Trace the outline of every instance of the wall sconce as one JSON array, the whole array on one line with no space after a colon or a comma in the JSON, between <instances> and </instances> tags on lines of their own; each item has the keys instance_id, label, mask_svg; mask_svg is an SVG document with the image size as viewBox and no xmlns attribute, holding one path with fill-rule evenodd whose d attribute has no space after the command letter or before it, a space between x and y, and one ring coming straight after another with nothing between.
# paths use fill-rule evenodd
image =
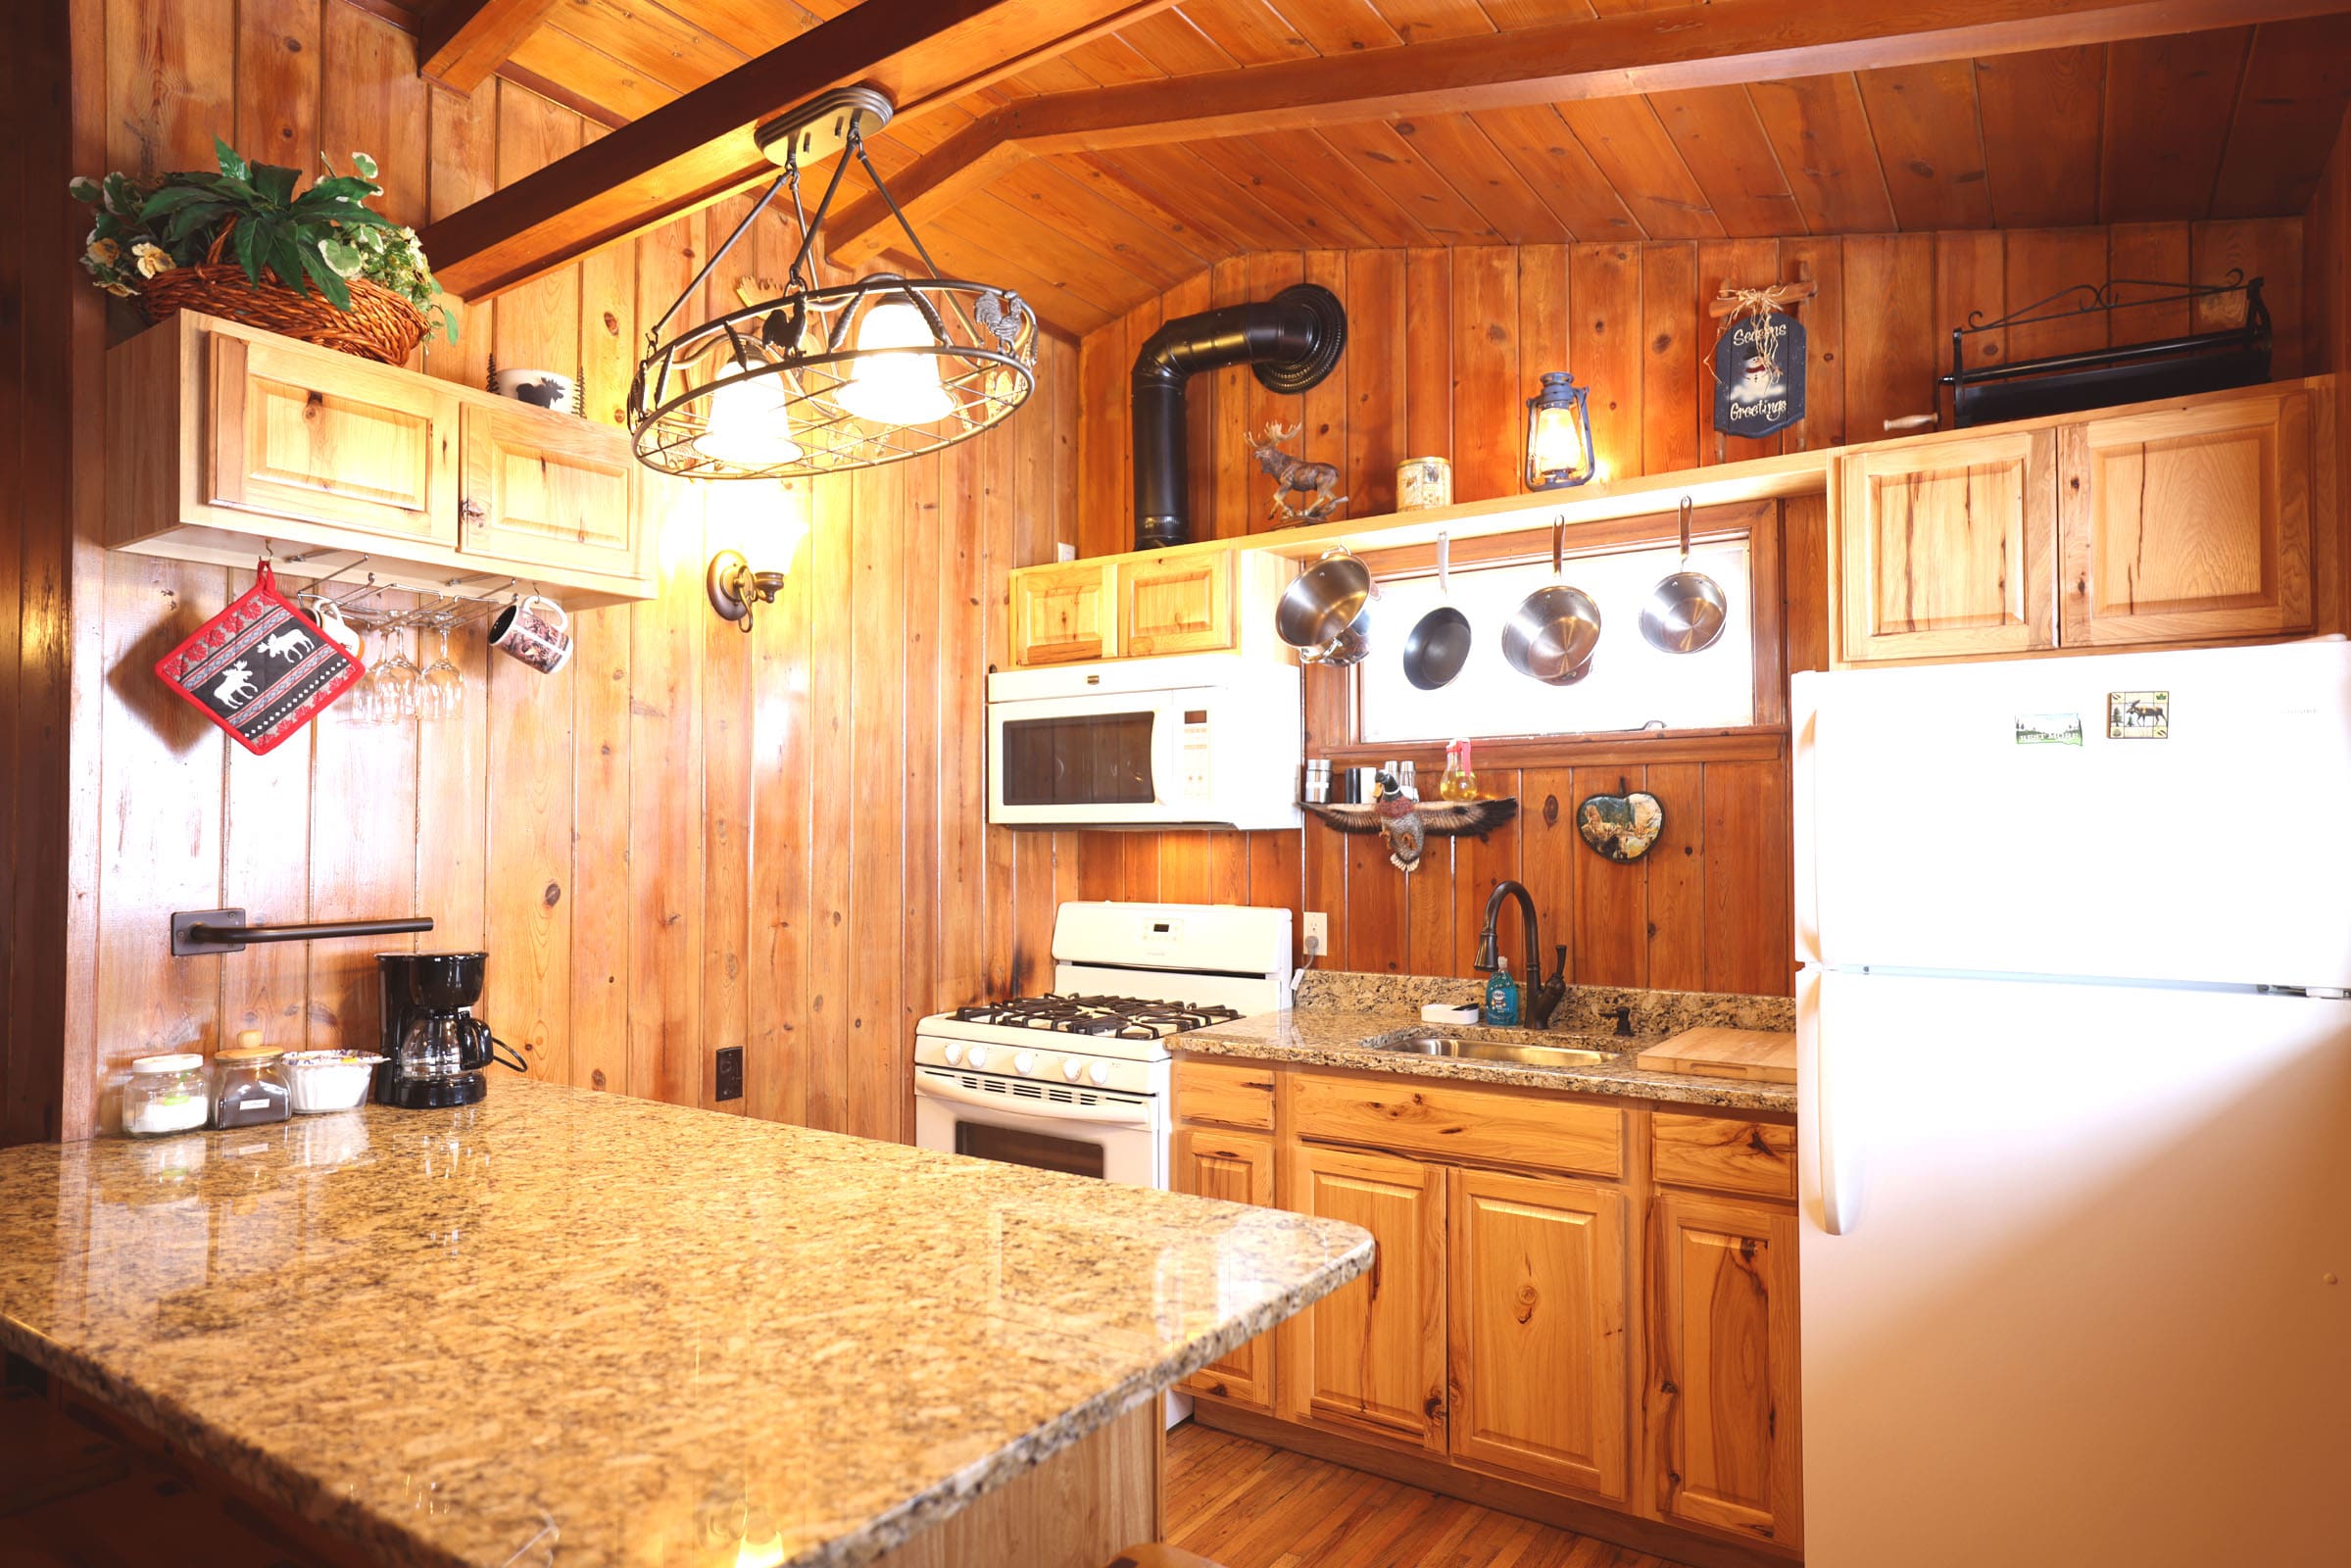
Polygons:
<instances>
[{"instance_id":1,"label":"wall sconce","mask_svg":"<svg viewBox=\"0 0 2351 1568\"><path fill-rule=\"evenodd\" d=\"M755 571L741 553L724 549L711 557L706 572L706 590L712 609L721 618L735 622L746 635L753 630L753 611L755 604L774 602L787 583L788 572L777 570Z\"/></svg>"},{"instance_id":2,"label":"wall sconce","mask_svg":"<svg viewBox=\"0 0 2351 1568\"><path fill-rule=\"evenodd\" d=\"M1537 491L1583 485L1594 476L1588 404L1589 388L1578 386L1568 372L1543 372L1540 391L1527 401L1528 416L1526 488Z\"/></svg>"}]
</instances>

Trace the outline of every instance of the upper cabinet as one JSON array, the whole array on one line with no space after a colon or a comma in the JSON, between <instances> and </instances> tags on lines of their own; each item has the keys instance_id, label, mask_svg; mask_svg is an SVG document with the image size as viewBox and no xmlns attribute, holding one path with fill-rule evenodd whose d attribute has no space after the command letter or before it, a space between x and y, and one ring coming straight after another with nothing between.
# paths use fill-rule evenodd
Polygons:
<instances>
[{"instance_id":1,"label":"upper cabinet","mask_svg":"<svg viewBox=\"0 0 2351 1568\"><path fill-rule=\"evenodd\" d=\"M2071 647L2273 635L2308 630L2312 624L2310 395L2297 388L2281 396L2237 398L2205 407L2094 419L2060 431L2061 641Z\"/></svg>"},{"instance_id":2,"label":"upper cabinet","mask_svg":"<svg viewBox=\"0 0 2351 1568\"><path fill-rule=\"evenodd\" d=\"M491 591L507 578L525 579L576 609L653 596L651 553L637 503L637 471L624 431L225 321L183 313L112 350L107 365L111 427L132 433L109 472L107 544L112 548L242 567L267 555L327 572L367 556L365 570L393 587Z\"/></svg>"},{"instance_id":3,"label":"upper cabinet","mask_svg":"<svg viewBox=\"0 0 2351 1568\"><path fill-rule=\"evenodd\" d=\"M1014 668L1095 661L1254 649L1275 657L1290 657L1273 633L1273 606L1295 565L1260 552L1230 545L1210 548L1191 547L1017 568L1010 574L1008 662Z\"/></svg>"},{"instance_id":4,"label":"upper cabinet","mask_svg":"<svg viewBox=\"0 0 2351 1568\"><path fill-rule=\"evenodd\" d=\"M1856 450L1837 459L1833 626L1838 663L2016 655L2050 649L2198 643L2299 633L2312 629L2313 390L2304 383L2279 383L2117 413L1889 443Z\"/></svg>"},{"instance_id":5,"label":"upper cabinet","mask_svg":"<svg viewBox=\"0 0 2351 1568\"><path fill-rule=\"evenodd\" d=\"M2050 646L2055 495L2052 488L2054 435L2046 430L1865 450L1844 460L1840 503L1841 633L1846 661L2016 654Z\"/></svg>"}]
</instances>

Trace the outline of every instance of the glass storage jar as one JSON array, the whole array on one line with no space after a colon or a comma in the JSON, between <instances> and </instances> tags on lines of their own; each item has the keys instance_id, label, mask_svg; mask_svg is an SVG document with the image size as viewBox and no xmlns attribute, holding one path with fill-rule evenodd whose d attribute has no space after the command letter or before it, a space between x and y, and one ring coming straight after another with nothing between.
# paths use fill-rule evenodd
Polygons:
<instances>
[{"instance_id":1,"label":"glass storage jar","mask_svg":"<svg viewBox=\"0 0 2351 1568\"><path fill-rule=\"evenodd\" d=\"M122 1092L122 1129L129 1137L151 1137L204 1128L210 1119L211 1107L204 1058L196 1053L178 1053L136 1058L130 1064L130 1077Z\"/></svg>"},{"instance_id":2,"label":"glass storage jar","mask_svg":"<svg viewBox=\"0 0 2351 1568\"><path fill-rule=\"evenodd\" d=\"M227 1129L287 1121L291 1113L291 1100L282 1060L283 1049L262 1045L259 1030L241 1031L236 1047L216 1054L218 1080L214 1093L213 1117L216 1127Z\"/></svg>"}]
</instances>

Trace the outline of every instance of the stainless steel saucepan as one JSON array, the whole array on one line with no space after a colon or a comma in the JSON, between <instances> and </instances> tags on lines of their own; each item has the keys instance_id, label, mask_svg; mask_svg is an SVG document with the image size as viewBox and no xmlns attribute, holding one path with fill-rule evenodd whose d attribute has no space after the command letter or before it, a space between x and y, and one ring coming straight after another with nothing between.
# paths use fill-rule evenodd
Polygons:
<instances>
[{"instance_id":1,"label":"stainless steel saucepan","mask_svg":"<svg viewBox=\"0 0 2351 1568\"><path fill-rule=\"evenodd\" d=\"M1449 533L1440 532L1438 544L1438 562L1441 596L1447 601L1426 612L1415 624L1404 643L1402 662L1406 679L1419 690L1438 690L1449 684L1460 672L1471 651L1473 636L1471 624L1461 611L1449 604Z\"/></svg>"},{"instance_id":2,"label":"stainless steel saucepan","mask_svg":"<svg viewBox=\"0 0 2351 1568\"><path fill-rule=\"evenodd\" d=\"M1726 620L1727 601L1722 589L1708 574L1689 569L1692 501L1684 495L1679 506L1681 568L1661 579L1643 606L1640 623L1642 636L1651 645L1666 653L1687 654L1704 650L1720 637Z\"/></svg>"},{"instance_id":3,"label":"stainless steel saucepan","mask_svg":"<svg viewBox=\"0 0 2351 1568\"><path fill-rule=\"evenodd\" d=\"M1337 546L1299 573L1280 597L1276 612L1278 636L1289 647L1309 652L1330 646L1347 635L1364 612L1373 590L1371 574L1365 564L1343 546Z\"/></svg>"},{"instance_id":4,"label":"stainless steel saucepan","mask_svg":"<svg viewBox=\"0 0 2351 1568\"><path fill-rule=\"evenodd\" d=\"M1564 520L1553 523L1553 582L1528 595L1503 627L1502 649L1506 662L1520 673L1551 685L1570 685L1584 678L1603 626L1598 607L1587 593L1563 581Z\"/></svg>"}]
</instances>

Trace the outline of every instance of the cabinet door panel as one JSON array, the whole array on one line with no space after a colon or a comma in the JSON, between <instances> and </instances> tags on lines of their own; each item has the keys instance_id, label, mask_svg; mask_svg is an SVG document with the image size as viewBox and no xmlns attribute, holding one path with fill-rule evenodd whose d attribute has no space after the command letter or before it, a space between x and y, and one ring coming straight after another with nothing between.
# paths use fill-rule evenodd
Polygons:
<instances>
[{"instance_id":1,"label":"cabinet door panel","mask_svg":"<svg viewBox=\"0 0 2351 1568\"><path fill-rule=\"evenodd\" d=\"M624 432L518 404L511 410L468 407L465 411L463 550L506 562L567 566L621 575L639 575L638 521L631 501L631 464Z\"/></svg>"},{"instance_id":2,"label":"cabinet door panel","mask_svg":"<svg viewBox=\"0 0 2351 1568\"><path fill-rule=\"evenodd\" d=\"M1158 561L1123 563L1117 567L1121 649L1129 657L1225 650L1234 645L1232 595L1235 554L1229 551Z\"/></svg>"},{"instance_id":3,"label":"cabinet door panel","mask_svg":"<svg viewBox=\"0 0 2351 1568\"><path fill-rule=\"evenodd\" d=\"M2061 551L2065 562L2062 641L2075 646L2187 641L2308 630L2312 617L2309 478L2309 397L2298 390L2282 398L2253 397L2068 426L2061 433Z\"/></svg>"},{"instance_id":4,"label":"cabinet door panel","mask_svg":"<svg viewBox=\"0 0 2351 1568\"><path fill-rule=\"evenodd\" d=\"M1451 1173L1451 1220L1447 1241L1451 1279L1448 1313L1452 1397L1448 1418L1453 1457L1534 1480L1623 1499L1628 1484L1627 1260L1624 1195L1585 1184L1462 1169Z\"/></svg>"},{"instance_id":5,"label":"cabinet door panel","mask_svg":"<svg viewBox=\"0 0 2351 1568\"><path fill-rule=\"evenodd\" d=\"M459 541L454 476L460 403L444 386L345 356L211 332L205 500L215 505L452 546Z\"/></svg>"},{"instance_id":6,"label":"cabinet door panel","mask_svg":"<svg viewBox=\"0 0 2351 1568\"><path fill-rule=\"evenodd\" d=\"M1351 1222L1373 1233L1378 1250L1370 1271L1284 1324L1281 1356L1284 1415L1366 1437L1441 1452L1445 1449L1445 1169L1388 1155L1299 1147L1294 1150L1288 1205L1296 1211Z\"/></svg>"},{"instance_id":7,"label":"cabinet door panel","mask_svg":"<svg viewBox=\"0 0 2351 1568\"><path fill-rule=\"evenodd\" d=\"M1175 1133L1172 1153L1173 1186L1177 1191L1225 1200L1270 1207L1275 1203L1275 1152L1271 1138L1201 1128L1182 1128ZM1271 1412L1274 1388L1275 1332L1268 1330L1185 1380L1183 1388Z\"/></svg>"},{"instance_id":8,"label":"cabinet door panel","mask_svg":"<svg viewBox=\"0 0 2351 1568\"><path fill-rule=\"evenodd\" d=\"M1011 662L1016 665L1039 665L1105 659L1117 655L1115 641L1114 565L1084 562L1019 571L1012 576L1010 593Z\"/></svg>"},{"instance_id":9,"label":"cabinet door panel","mask_svg":"<svg viewBox=\"0 0 2351 1568\"><path fill-rule=\"evenodd\" d=\"M1845 662L2015 653L2052 646L2054 437L2044 430L1863 452L1843 461L1840 476L1838 584L1840 658Z\"/></svg>"},{"instance_id":10,"label":"cabinet door panel","mask_svg":"<svg viewBox=\"0 0 2351 1568\"><path fill-rule=\"evenodd\" d=\"M1797 1407L1796 1225L1792 1213L1781 1209L1660 1194L1651 1285L1656 1321L1651 1337L1650 1433L1657 1456L1657 1508L1663 1517L1707 1525L1793 1548L1800 1544L1800 1435Z\"/></svg>"}]
</instances>

